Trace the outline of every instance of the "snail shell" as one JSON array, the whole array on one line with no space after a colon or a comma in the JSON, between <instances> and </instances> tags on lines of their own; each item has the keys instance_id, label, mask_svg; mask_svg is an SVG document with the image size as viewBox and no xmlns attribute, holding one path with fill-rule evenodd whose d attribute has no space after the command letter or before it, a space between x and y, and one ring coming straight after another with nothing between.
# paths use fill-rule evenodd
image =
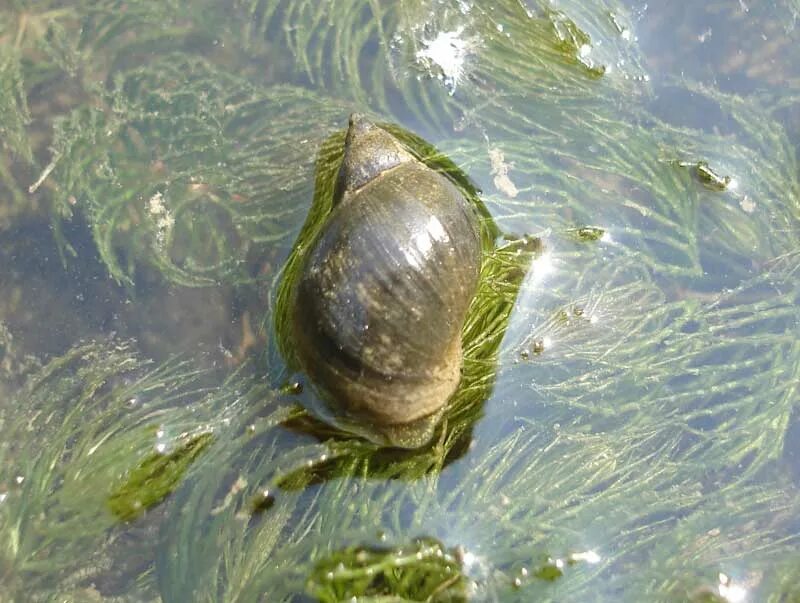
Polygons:
<instances>
[{"instance_id":1,"label":"snail shell","mask_svg":"<svg viewBox=\"0 0 800 603\"><path fill-rule=\"evenodd\" d=\"M416 159L394 136L355 113L350 120L330 215L305 255L293 293L290 317L298 361L336 413L380 427L408 425L426 417L440 415L446 402L459 385L462 360L461 333L468 307L476 291L482 257L477 213L452 181Z\"/></svg>"}]
</instances>

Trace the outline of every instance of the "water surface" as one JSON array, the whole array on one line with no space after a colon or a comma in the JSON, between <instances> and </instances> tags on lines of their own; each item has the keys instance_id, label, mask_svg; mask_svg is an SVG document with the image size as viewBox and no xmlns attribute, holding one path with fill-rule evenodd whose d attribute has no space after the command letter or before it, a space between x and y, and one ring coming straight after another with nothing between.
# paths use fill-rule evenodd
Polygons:
<instances>
[{"instance_id":1,"label":"water surface","mask_svg":"<svg viewBox=\"0 0 800 603\"><path fill-rule=\"evenodd\" d=\"M335 0L11 2L0 4L0 452L0 598L9 600L300 601L306 600L561 601L787 601L798 596L798 424L794 413L800 381L800 183L800 85L797 0L644 3L619 1ZM353 110L403 127L432 142L472 178L497 225L507 236L537 236L544 247L525 278L498 356L491 393L473 414L453 418L432 446L410 454L383 450L308 421L290 387L295 378L276 349L272 324L279 276L312 203L317 154Z\"/></svg>"}]
</instances>

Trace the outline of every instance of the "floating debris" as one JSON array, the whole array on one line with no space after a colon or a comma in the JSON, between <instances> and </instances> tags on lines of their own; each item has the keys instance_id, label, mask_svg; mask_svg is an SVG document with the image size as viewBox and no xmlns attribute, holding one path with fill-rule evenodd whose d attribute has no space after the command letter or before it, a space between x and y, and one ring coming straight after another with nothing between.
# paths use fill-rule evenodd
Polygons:
<instances>
[{"instance_id":1,"label":"floating debris","mask_svg":"<svg viewBox=\"0 0 800 603\"><path fill-rule=\"evenodd\" d=\"M151 196L147 203L147 208L148 212L155 222L156 230L156 241L158 246L162 251L167 239L169 233L173 227L175 222L174 218L166 206L165 200L161 192L157 192Z\"/></svg>"},{"instance_id":2,"label":"floating debris","mask_svg":"<svg viewBox=\"0 0 800 603\"><path fill-rule=\"evenodd\" d=\"M560 42L559 46L562 51L570 54L574 53L575 59L586 68L591 75L596 78L602 77L606 72L606 66L595 63L591 57L593 48L590 36L582 30L570 19L560 11L550 11L548 15L556 35Z\"/></svg>"},{"instance_id":3,"label":"floating debris","mask_svg":"<svg viewBox=\"0 0 800 603\"><path fill-rule=\"evenodd\" d=\"M678 160L672 163L679 167L691 169L696 179L705 187L710 190L717 191L724 191L734 186L734 179L730 176L722 176L710 167L707 161L703 160L695 162Z\"/></svg>"},{"instance_id":4,"label":"floating debris","mask_svg":"<svg viewBox=\"0 0 800 603\"><path fill-rule=\"evenodd\" d=\"M709 167L708 163L704 161L699 161L695 167L697 177L703 185L712 190L723 191L727 189L732 184L732 178L729 176L721 176Z\"/></svg>"},{"instance_id":5,"label":"floating debris","mask_svg":"<svg viewBox=\"0 0 800 603\"><path fill-rule=\"evenodd\" d=\"M744 195L739 202L739 204L742 210L747 213L753 213L756 208L756 204L748 195Z\"/></svg>"},{"instance_id":6,"label":"floating debris","mask_svg":"<svg viewBox=\"0 0 800 603\"><path fill-rule=\"evenodd\" d=\"M581 226L583 227L571 228L566 231L571 237L580 242L592 242L600 240L605 236L606 230L600 227L588 226Z\"/></svg>"},{"instance_id":7,"label":"floating debris","mask_svg":"<svg viewBox=\"0 0 800 603\"><path fill-rule=\"evenodd\" d=\"M573 553L564 558L553 558L548 556L543 558L539 565L530 569L524 567L520 568L517 576L513 578L512 584L514 588L521 588L532 578L542 580L548 582L554 582L563 576L566 569L580 563L596 564L601 560L600 556L594 551L587 551L585 552Z\"/></svg>"},{"instance_id":8,"label":"floating debris","mask_svg":"<svg viewBox=\"0 0 800 603\"><path fill-rule=\"evenodd\" d=\"M511 180L508 175L511 165L505 162L505 157L503 151L497 147L493 147L489 149L489 156L491 164L491 173L494 177L493 181L495 186L499 191L512 198L516 197L519 191L516 186Z\"/></svg>"},{"instance_id":9,"label":"floating debris","mask_svg":"<svg viewBox=\"0 0 800 603\"><path fill-rule=\"evenodd\" d=\"M464 36L464 26L448 31L440 31L435 37L422 40L422 48L416 52L416 60L425 67L431 75L443 81L450 95L454 94L458 85L465 78L467 61L477 45L475 40Z\"/></svg>"}]
</instances>

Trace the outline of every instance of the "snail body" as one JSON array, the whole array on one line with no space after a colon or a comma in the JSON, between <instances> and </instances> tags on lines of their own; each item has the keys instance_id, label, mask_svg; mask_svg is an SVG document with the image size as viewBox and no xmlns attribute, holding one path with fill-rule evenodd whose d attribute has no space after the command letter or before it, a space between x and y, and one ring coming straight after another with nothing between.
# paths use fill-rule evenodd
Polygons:
<instances>
[{"instance_id":1,"label":"snail body","mask_svg":"<svg viewBox=\"0 0 800 603\"><path fill-rule=\"evenodd\" d=\"M336 183L331 212L304 255L294 287L289 318L297 361L324 397L329 410L351 423L363 423L384 434L402 434L413 425L424 424L428 435L460 381L462 361L461 333L467 311L477 289L482 255L478 217L474 208L449 179L418 160L392 134L358 115L352 115L346 137L344 155ZM404 436L388 435L388 442L398 445Z\"/></svg>"}]
</instances>

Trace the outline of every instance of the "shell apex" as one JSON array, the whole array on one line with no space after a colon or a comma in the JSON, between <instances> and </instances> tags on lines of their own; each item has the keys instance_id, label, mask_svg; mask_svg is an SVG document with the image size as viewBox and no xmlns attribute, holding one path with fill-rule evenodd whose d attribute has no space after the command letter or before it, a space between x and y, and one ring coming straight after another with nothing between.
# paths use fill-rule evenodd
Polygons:
<instances>
[{"instance_id":1,"label":"shell apex","mask_svg":"<svg viewBox=\"0 0 800 603\"><path fill-rule=\"evenodd\" d=\"M345 195L356 191L385 172L403 163L416 160L393 135L377 125L360 113L353 113L350 117L345 142L344 155L337 179L333 203L338 203Z\"/></svg>"}]
</instances>

